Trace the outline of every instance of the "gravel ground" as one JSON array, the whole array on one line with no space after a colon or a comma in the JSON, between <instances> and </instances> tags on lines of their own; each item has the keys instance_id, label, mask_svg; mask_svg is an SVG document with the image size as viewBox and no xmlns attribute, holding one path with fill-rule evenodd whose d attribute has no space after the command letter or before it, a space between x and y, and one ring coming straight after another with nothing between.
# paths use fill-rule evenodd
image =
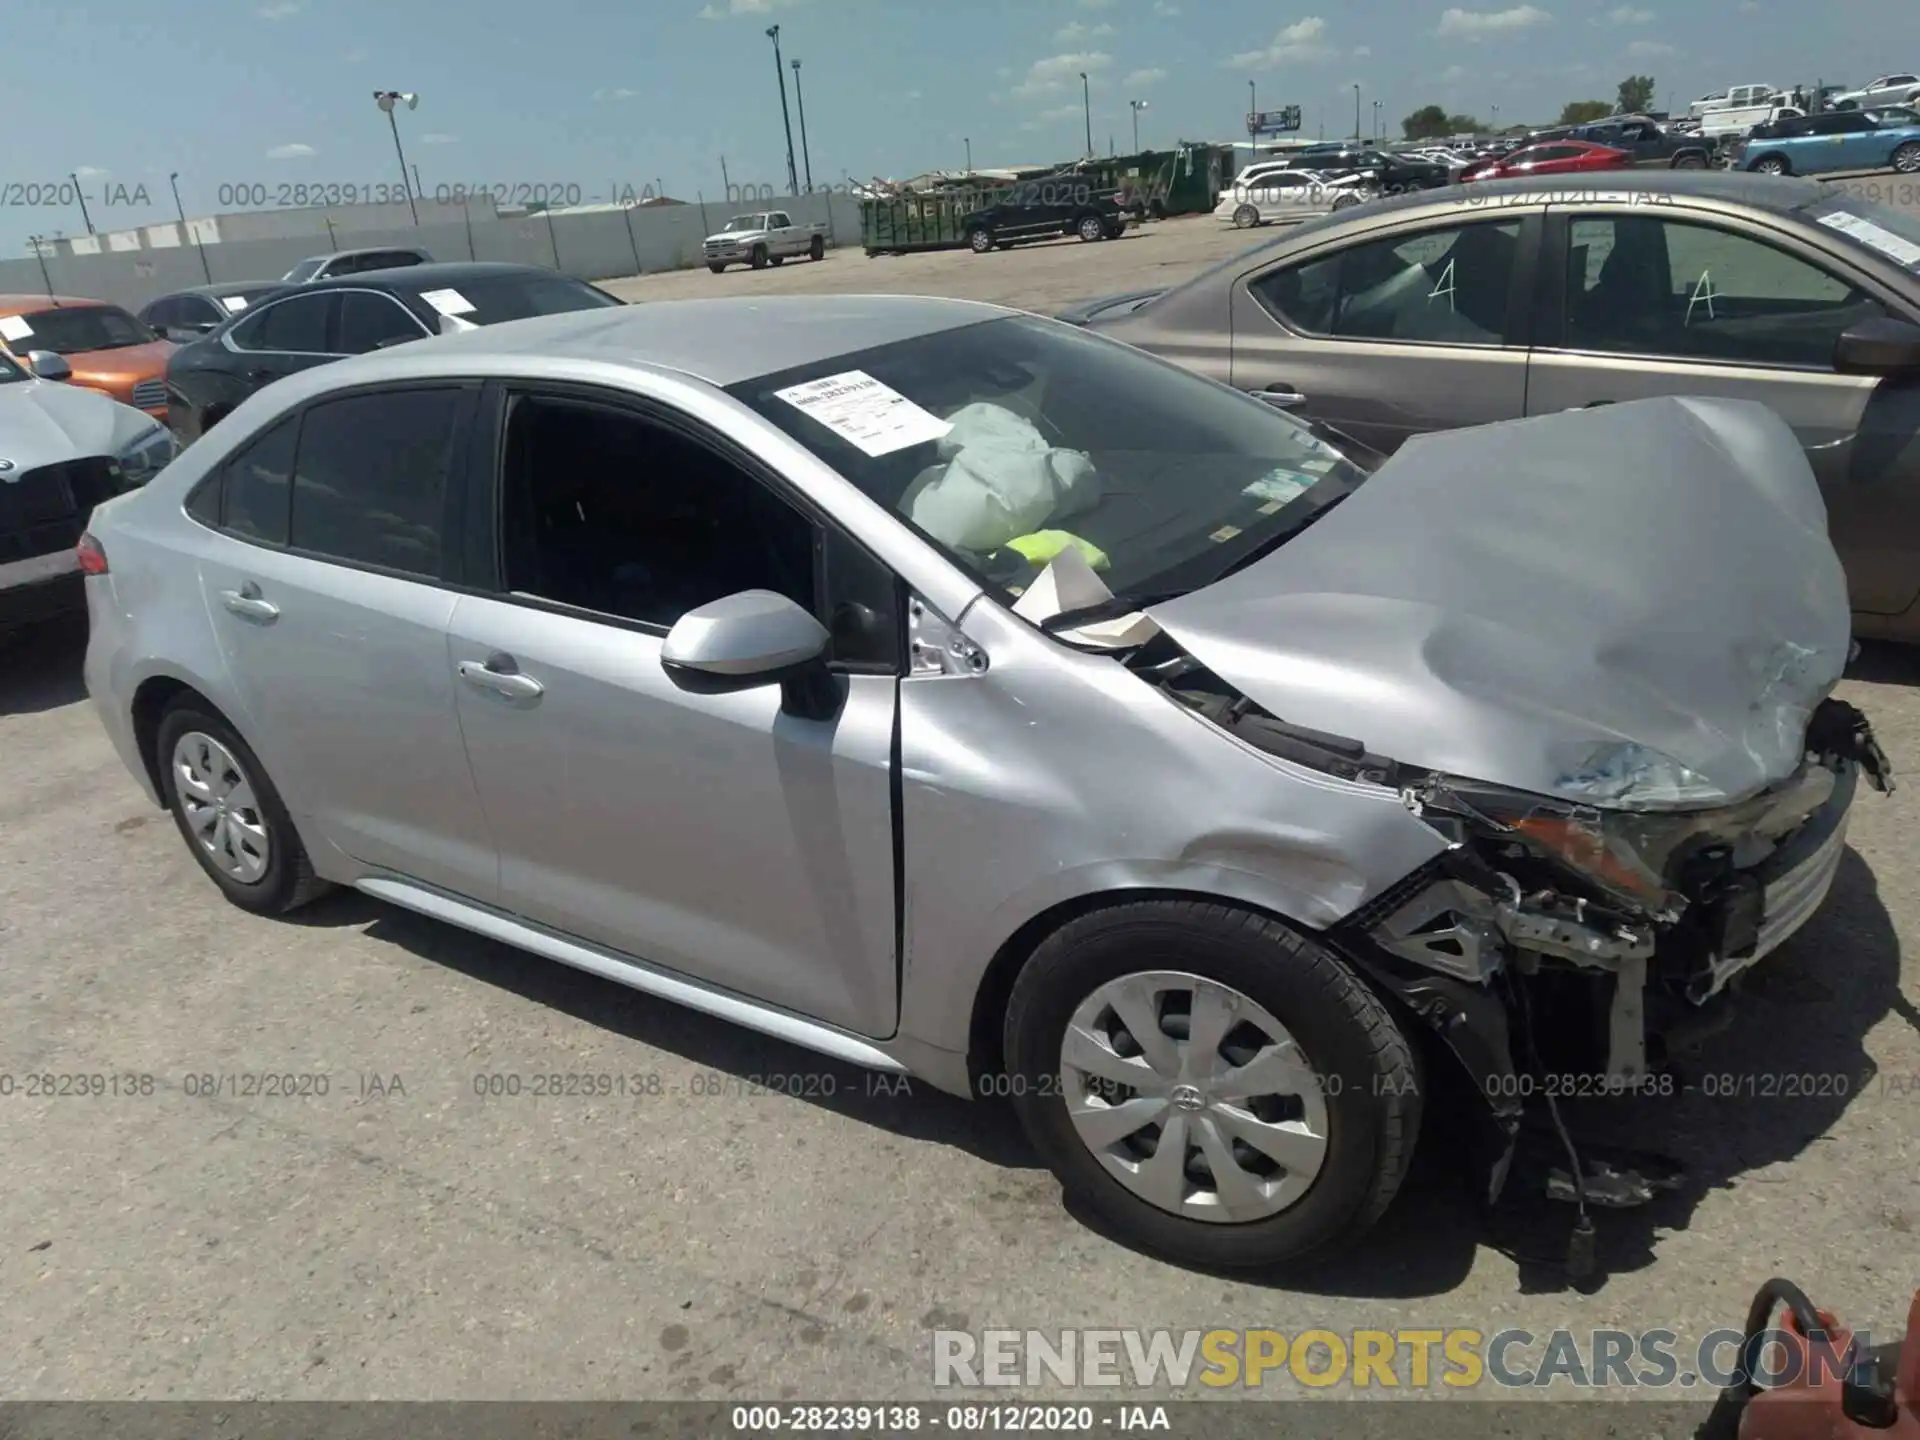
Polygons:
<instances>
[{"instance_id":1,"label":"gravel ground","mask_svg":"<svg viewBox=\"0 0 1920 1440\"><path fill-rule=\"evenodd\" d=\"M1371 1245L1343 1264L1233 1281L1193 1274L1125 1250L1072 1216L1004 1113L915 1088L880 1094L857 1072L348 893L276 922L226 907L111 753L80 692L80 629L38 631L0 651L0 952L11 998L0 1016L0 1309L9 1319L0 1398L867 1399L931 1394L930 1331L938 1328L1185 1327L1665 1327L1690 1336L1739 1322L1754 1286L1778 1273L1883 1337L1905 1321L1920 1205L1920 981L1903 939L1920 931L1915 789L1862 797L1836 891L1818 920L1758 974L1743 1022L1712 1043L1696 1072L1741 1077L1736 1097L1694 1094L1622 1117L1627 1132L1691 1162L1696 1181L1652 1210L1601 1217L1602 1285L1575 1295L1526 1254L1559 1245L1564 1213L1480 1226L1437 1135ZM837 290L943 293L1048 309L1086 295L1174 281L1246 240L1203 220L1153 225L1118 242L868 260L853 250L764 272L685 272L614 283L628 298ZM1869 648L1841 692L1869 712L1897 766L1920 755L1920 656ZM479 1096L475 1076L640 1076L632 1099ZM324 1075L326 1094L248 1097L193 1076ZM33 1074L154 1077L117 1096L29 1095ZM819 1077L811 1099L758 1090L750 1077L802 1072Z\"/></svg>"}]
</instances>

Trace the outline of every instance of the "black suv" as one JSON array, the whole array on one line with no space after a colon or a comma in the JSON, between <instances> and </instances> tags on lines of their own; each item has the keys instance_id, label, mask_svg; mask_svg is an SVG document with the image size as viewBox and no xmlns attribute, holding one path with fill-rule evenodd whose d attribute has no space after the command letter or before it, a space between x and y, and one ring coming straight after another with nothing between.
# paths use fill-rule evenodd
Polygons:
<instances>
[{"instance_id":1,"label":"black suv","mask_svg":"<svg viewBox=\"0 0 1920 1440\"><path fill-rule=\"evenodd\" d=\"M1006 191L995 192L991 202L967 214L963 220L963 236L970 249L979 254L1025 242L1077 234L1083 242L1117 238L1126 231L1127 215L1113 190L1095 190L1087 178L1070 171L1016 183Z\"/></svg>"},{"instance_id":2,"label":"black suv","mask_svg":"<svg viewBox=\"0 0 1920 1440\"><path fill-rule=\"evenodd\" d=\"M1298 164L1329 177L1355 173L1371 174L1383 193L1389 194L1443 187L1450 183L1452 177L1448 167L1437 162L1405 156L1373 148L1348 148L1335 151L1312 150L1298 156Z\"/></svg>"}]
</instances>

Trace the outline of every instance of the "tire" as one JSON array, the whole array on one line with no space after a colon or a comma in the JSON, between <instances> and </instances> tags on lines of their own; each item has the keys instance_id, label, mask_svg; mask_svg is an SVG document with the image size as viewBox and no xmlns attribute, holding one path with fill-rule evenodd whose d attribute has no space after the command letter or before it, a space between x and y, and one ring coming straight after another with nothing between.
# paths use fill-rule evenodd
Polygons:
<instances>
[{"instance_id":1,"label":"tire","mask_svg":"<svg viewBox=\"0 0 1920 1440\"><path fill-rule=\"evenodd\" d=\"M1920 174L1920 141L1909 141L1897 147L1890 157L1890 163L1895 170L1903 174Z\"/></svg>"},{"instance_id":2,"label":"tire","mask_svg":"<svg viewBox=\"0 0 1920 1440\"><path fill-rule=\"evenodd\" d=\"M808 257L811 262L819 262L824 259L825 247L824 237L816 234L810 238Z\"/></svg>"},{"instance_id":3,"label":"tire","mask_svg":"<svg viewBox=\"0 0 1920 1440\"><path fill-rule=\"evenodd\" d=\"M774 267L778 267L782 265L786 257L777 255L770 255L767 262Z\"/></svg>"},{"instance_id":4,"label":"tire","mask_svg":"<svg viewBox=\"0 0 1920 1440\"><path fill-rule=\"evenodd\" d=\"M1163 200L1157 198L1148 203L1148 214L1151 219L1158 221L1167 218L1167 208Z\"/></svg>"},{"instance_id":5,"label":"tire","mask_svg":"<svg viewBox=\"0 0 1920 1440\"><path fill-rule=\"evenodd\" d=\"M1331 204L1330 209L1335 212L1351 207L1360 203L1360 199L1357 195L1349 194L1343 194L1335 197Z\"/></svg>"},{"instance_id":6,"label":"tire","mask_svg":"<svg viewBox=\"0 0 1920 1440\"><path fill-rule=\"evenodd\" d=\"M988 254L995 246L991 231L985 228L976 227L967 231L966 240L969 247L975 254Z\"/></svg>"},{"instance_id":7,"label":"tire","mask_svg":"<svg viewBox=\"0 0 1920 1440\"><path fill-rule=\"evenodd\" d=\"M1234 228L1242 229L1253 228L1261 223L1259 211L1251 203L1244 203L1233 212L1232 221Z\"/></svg>"},{"instance_id":8,"label":"tire","mask_svg":"<svg viewBox=\"0 0 1920 1440\"><path fill-rule=\"evenodd\" d=\"M1099 215L1090 214L1081 217L1077 222L1075 229L1081 241L1090 243L1109 238L1107 222Z\"/></svg>"},{"instance_id":9,"label":"tire","mask_svg":"<svg viewBox=\"0 0 1920 1440\"><path fill-rule=\"evenodd\" d=\"M164 799L191 854L230 902L257 915L286 913L324 893L328 885L314 875L308 855L285 807L260 761L224 718L196 698L181 698L164 710L156 730L154 759ZM237 775L241 783L228 788L225 814L198 826L191 810L198 807L188 787L187 759L202 776ZM262 848L255 842L235 839L237 828L221 824L228 815L265 834L264 863L255 870L247 861L258 862ZM215 859L216 851L235 858L231 865ZM202 839L203 827L213 838Z\"/></svg>"},{"instance_id":10,"label":"tire","mask_svg":"<svg viewBox=\"0 0 1920 1440\"><path fill-rule=\"evenodd\" d=\"M1707 169L1707 159L1704 153L1695 151L1687 151L1676 155L1671 162L1671 169Z\"/></svg>"},{"instance_id":11,"label":"tire","mask_svg":"<svg viewBox=\"0 0 1920 1440\"><path fill-rule=\"evenodd\" d=\"M1105 229L1103 238L1110 240L1116 240L1125 236L1128 227L1124 220L1116 219L1108 222Z\"/></svg>"},{"instance_id":12,"label":"tire","mask_svg":"<svg viewBox=\"0 0 1920 1440\"><path fill-rule=\"evenodd\" d=\"M1790 165L1785 156L1775 154L1761 157L1751 167L1756 173L1780 176L1785 176L1791 173Z\"/></svg>"},{"instance_id":13,"label":"tire","mask_svg":"<svg viewBox=\"0 0 1920 1440\"><path fill-rule=\"evenodd\" d=\"M1352 1244L1386 1211L1407 1172L1420 1122L1422 1083L1415 1049L1384 1004L1341 959L1277 921L1217 902L1138 901L1080 916L1050 936L1032 954L1016 980L1005 1019L1006 1089L1035 1148L1072 1198L1124 1239L1181 1263L1223 1269L1264 1267ZM1178 985L1189 981L1188 1026L1204 994L1232 1001L1206 1068L1243 1063L1290 1035L1309 1064L1296 1070L1268 1070L1274 1097L1238 1092L1245 1104L1221 1106L1201 1086L1175 1085L1137 1131L1124 1137L1107 1122L1099 1155L1077 1124L1096 1126L1111 1106L1062 1047L1071 1033L1109 1038L1074 1048L1132 1076L1151 1075L1141 1046L1105 1002L1115 982L1132 977L1132 994L1159 989L1155 1051L1165 1056L1185 1047L1176 1025ZM1172 1176L1181 1211L1136 1193L1118 1174L1136 1165L1144 1187L1150 1159L1176 1119L1187 1139L1181 1172ZM1265 1157L1240 1136L1276 1136L1276 1122L1305 1118L1324 1138L1310 1169L1304 1151L1295 1171ZM1234 1186L1216 1180L1216 1156L1234 1165ZM1224 1206L1239 1202L1252 1218L1222 1219ZM1301 1132L1280 1137L1291 1161ZM1262 1181L1242 1161L1272 1168Z\"/></svg>"},{"instance_id":14,"label":"tire","mask_svg":"<svg viewBox=\"0 0 1920 1440\"><path fill-rule=\"evenodd\" d=\"M765 245L755 245L750 252L750 266L755 270L767 268L770 259Z\"/></svg>"},{"instance_id":15,"label":"tire","mask_svg":"<svg viewBox=\"0 0 1920 1440\"><path fill-rule=\"evenodd\" d=\"M726 268L726 264L709 262L708 267L711 272L715 274L723 273Z\"/></svg>"}]
</instances>

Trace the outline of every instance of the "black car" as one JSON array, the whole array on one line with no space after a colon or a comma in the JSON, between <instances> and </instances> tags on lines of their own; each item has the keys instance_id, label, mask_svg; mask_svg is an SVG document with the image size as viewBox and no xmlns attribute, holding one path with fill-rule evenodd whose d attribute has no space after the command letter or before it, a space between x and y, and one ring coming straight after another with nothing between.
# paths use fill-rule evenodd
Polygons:
<instances>
[{"instance_id":1,"label":"black car","mask_svg":"<svg viewBox=\"0 0 1920 1440\"><path fill-rule=\"evenodd\" d=\"M1382 191L1389 194L1436 188L1451 183L1453 172L1444 164L1369 147L1350 147L1340 150L1315 150L1301 154L1300 164L1330 178L1354 173L1371 174Z\"/></svg>"},{"instance_id":2,"label":"black car","mask_svg":"<svg viewBox=\"0 0 1920 1440\"><path fill-rule=\"evenodd\" d=\"M625 302L592 285L541 267L482 262L432 264L358 274L286 287L173 354L167 368L168 421L182 445L190 443L257 390L279 378L319 364L473 326L591 308L619 306Z\"/></svg>"},{"instance_id":3,"label":"black car","mask_svg":"<svg viewBox=\"0 0 1920 1440\"><path fill-rule=\"evenodd\" d=\"M210 333L253 304L285 288L284 282L275 281L248 281L211 284L173 292L150 301L137 313L140 321L172 342L185 343Z\"/></svg>"},{"instance_id":4,"label":"black car","mask_svg":"<svg viewBox=\"0 0 1920 1440\"><path fill-rule=\"evenodd\" d=\"M973 252L983 254L1024 242L1077 234L1083 242L1117 238L1126 230L1127 212L1120 203L1117 191L1096 189L1088 178L1071 170L1017 183L963 217L962 236Z\"/></svg>"}]
</instances>

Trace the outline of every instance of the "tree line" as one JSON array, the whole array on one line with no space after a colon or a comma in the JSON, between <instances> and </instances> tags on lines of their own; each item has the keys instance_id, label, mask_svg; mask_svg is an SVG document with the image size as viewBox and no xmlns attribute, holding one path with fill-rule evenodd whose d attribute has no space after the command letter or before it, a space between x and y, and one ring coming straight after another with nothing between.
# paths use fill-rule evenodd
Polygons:
<instances>
[{"instance_id":1,"label":"tree line","mask_svg":"<svg viewBox=\"0 0 1920 1440\"><path fill-rule=\"evenodd\" d=\"M1616 113L1641 113L1653 107L1656 81L1650 76L1632 75L1618 83L1616 101L1580 100L1567 102L1555 124L1567 126L1590 123ZM1426 105L1406 116L1401 122L1405 138L1412 140L1442 139L1455 134L1484 134L1488 130L1478 118L1468 114L1449 113L1440 105ZM1502 134L1525 134L1532 126L1520 124L1504 127Z\"/></svg>"}]
</instances>

